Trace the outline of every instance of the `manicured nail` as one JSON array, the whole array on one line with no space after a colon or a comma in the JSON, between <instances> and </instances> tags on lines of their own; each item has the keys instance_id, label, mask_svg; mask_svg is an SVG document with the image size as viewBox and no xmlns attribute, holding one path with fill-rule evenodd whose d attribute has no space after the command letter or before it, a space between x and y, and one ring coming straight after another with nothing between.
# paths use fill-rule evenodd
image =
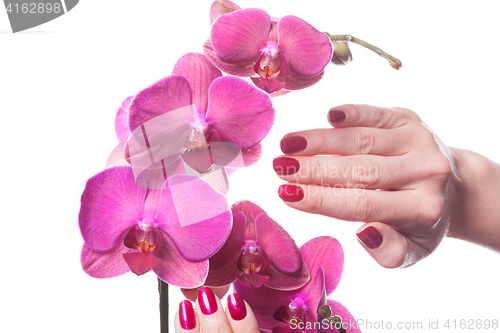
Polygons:
<instances>
[{"instance_id":1,"label":"manicured nail","mask_svg":"<svg viewBox=\"0 0 500 333\"><path fill-rule=\"evenodd\" d=\"M300 166L299 162L295 159L286 157L278 157L280 158L275 158L273 161L273 167L275 171L278 175L292 175L298 172Z\"/></svg>"},{"instance_id":2,"label":"manicured nail","mask_svg":"<svg viewBox=\"0 0 500 333\"><path fill-rule=\"evenodd\" d=\"M208 287L203 287L198 290L198 301L200 306L201 312L205 315L210 315L216 312L217 310L217 304L215 296L212 290Z\"/></svg>"},{"instance_id":3,"label":"manicured nail","mask_svg":"<svg viewBox=\"0 0 500 333\"><path fill-rule=\"evenodd\" d=\"M280 186L278 192L279 197L283 200L289 202L297 202L302 200L304 196L304 192L302 188L298 186L289 184L285 184Z\"/></svg>"},{"instance_id":4,"label":"manicured nail","mask_svg":"<svg viewBox=\"0 0 500 333\"><path fill-rule=\"evenodd\" d=\"M357 233L357 235L358 239L369 248L371 249L375 249L379 247L382 243L383 239L382 235L380 233L375 227L370 226Z\"/></svg>"},{"instance_id":5,"label":"manicured nail","mask_svg":"<svg viewBox=\"0 0 500 333\"><path fill-rule=\"evenodd\" d=\"M196 326L196 319L194 310L192 304L189 300L185 300L179 303L179 319L181 327L185 330L191 330L195 328Z\"/></svg>"},{"instance_id":6,"label":"manicured nail","mask_svg":"<svg viewBox=\"0 0 500 333\"><path fill-rule=\"evenodd\" d=\"M343 111L337 110L330 110L328 116L330 124L331 123L339 123L345 120L346 119L346 115Z\"/></svg>"},{"instance_id":7,"label":"manicured nail","mask_svg":"<svg viewBox=\"0 0 500 333\"><path fill-rule=\"evenodd\" d=\"M280 145L281 149L284 154L299 152L304 150L307 146L307 142L305 138L300 136L295 136L291 137L288 137L281 140Z\"/></svg>"},{"instance_id":8,"label":"manicured nail","mask_svg":"<svg viewBox=\"0 0 500 333\"><path fill-rule=\"evenodd\" d=\"M245 318L247 313L245 304L242 298L238 294L234 293L228 296L228 308L231 316L233 320L239 321Z\"/></svg>"}]
</instances>

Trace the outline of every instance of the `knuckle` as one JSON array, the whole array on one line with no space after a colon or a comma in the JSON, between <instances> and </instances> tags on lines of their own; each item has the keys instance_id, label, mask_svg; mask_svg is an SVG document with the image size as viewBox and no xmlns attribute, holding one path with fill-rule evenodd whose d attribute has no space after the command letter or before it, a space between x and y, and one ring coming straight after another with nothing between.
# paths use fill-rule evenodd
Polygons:
<instances>
[{"instance_id":1,"label":"knuckle","mask_svg":"<svg viewBox=\"0 0 500 333\"><path fill-rule=\"evenodd\" d=\"M316 182L324 180L326 173L326 166L319 159L313 158L307 160L304 170L305 168L307 175L307 177L312 179L316 181ZM300 168L299 171L300 173Z\"/></svg>"},{"instance_id":2,"label":"knuckle","mask_svg":"<svg viewBox=\"0 0 500 333\"><path fill-rule=\"evenodd\" d=\"M373 163L371 159L363 158L358 158L354 160L352 165L351 180L354 184L359 184L367 186L376 184L378 179L379 170L377 166Z\"/></svg>"},{"instance_id":3,"label":"knuckle","mask_svg":"<svg viewBox=\"0 0 500 333\"><path fill-rule=\"evenodd\" d=\"M431 227L435 225L441 218L444 212L445 207L444 200L440 197L435 197L434 199L429 201L425 203L420 211L420 215L419 219L423 225L427 227Z\"/></svg>"},{"instance_id":4,"label":"knuckle","mask_svg":"<svg viewBox=\"0 0 500 333\"><path fill-rule=\"evenodd\" d=\"M355 146L358 152L362 154L369 154L374 151L373 150L375 146L376 138L376 137L373 132L365 129L358 128L355 133L356 133L354 138L355 142Z\"/></svg>"},{"instance_id":5,"label":"knuckle","mask_svg":"<svg viewBox=\"0 0 500 333\"><path fill-rule=\"evenodd\" d=\"M311 188L312 192L308 194L309 199L306 204L315 212L323 214L327 216L331 209L330 204L329 195L323 186L315 186L317 187Z\"/></svg>"},{"instance_id":6,"label":"knuckle","mask_svg":"<svg viewBox=\"0 0 500 333\"><path fill-rule=\"evenodd\" d=\"M368 194L364 191L357 194L352 194L348 196L347 201L346 207L349 214L349 219L353 221L364 221L362 222L370 221L373 217L373 213L375 209L373 201L369 200Z\"/></svg>"}]
</instances>

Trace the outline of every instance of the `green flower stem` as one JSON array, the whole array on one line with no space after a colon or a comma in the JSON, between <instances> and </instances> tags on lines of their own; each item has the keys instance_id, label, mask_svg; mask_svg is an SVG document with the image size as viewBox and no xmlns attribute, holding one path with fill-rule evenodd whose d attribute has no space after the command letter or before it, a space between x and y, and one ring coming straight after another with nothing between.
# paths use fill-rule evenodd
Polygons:
<instances>
[{"instance_id":1,"label":"green flower stem","mask_svg":"<svg viewBox=\"0 0 500 333\"><path fill-rule=\"evenodd\" d=\"M158 279L159 304L160 314L160 333L169 333L169 309L168 288L168 284L163 281L159 278Z\"/></svg>"},{"instance_id":2,"label":"green flower stem","mask_svg":"<svg viewBox=\"0 0 500 333\"><path fill-rule=\"evenodd\" d=\"M388 60L390 64L393 68L398 69L403 65L400 60L390 55L379 48L371 44L350 35L331 35L325 32L325 34L329 37L331 41L342 41L355 43L364 47L374 52L380 56Z\"/></svg>"}]
</instances>

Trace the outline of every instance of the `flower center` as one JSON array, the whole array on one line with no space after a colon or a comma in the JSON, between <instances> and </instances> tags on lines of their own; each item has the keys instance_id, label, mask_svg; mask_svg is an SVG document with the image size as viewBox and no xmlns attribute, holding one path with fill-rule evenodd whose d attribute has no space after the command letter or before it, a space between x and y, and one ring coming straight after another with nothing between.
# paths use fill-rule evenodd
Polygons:
<instances>
[{"instance_id":1,"label":"flower center","mask_svg":"<svg viewBox=\"0 0 500 333\"><path fill-rule=\"evenodd\" d=\"M268 79L276 77L279 75L283 66L281 65L283 64L281 54L277 45L273 43L268 43L268 45L263 49L263 53L259 60L258 60L254 69L262 78Z\"/></svg>"},{"instance_id":2,"label":"flower center","mask_svg":"<svg viewBox=\"0 0 500 333\"><path fill-rule=\"evenodd\" d=\"M147 253L158 252L161 248L163 244L162 237L158 229L151 230L151 225L147 224L148 225L143 224L141 221L139 226L134 226L130 228L124 240L124 245L129 248L134 249L140 252Z\"/></svg>"},{"instance_id":3,"label":"flower center","mask_svg":"<svg viewBox=\"0 0 500 333\"><path fill-rule=\"evenodd\" d=\"M257 273L266 268L267 264L267 260L266 260L262 250L260 250L256 243L252 241L247 243L244 248L240 256L238 264L238 269L246 274L252 274Z\"/></svg>"}]
</instances>

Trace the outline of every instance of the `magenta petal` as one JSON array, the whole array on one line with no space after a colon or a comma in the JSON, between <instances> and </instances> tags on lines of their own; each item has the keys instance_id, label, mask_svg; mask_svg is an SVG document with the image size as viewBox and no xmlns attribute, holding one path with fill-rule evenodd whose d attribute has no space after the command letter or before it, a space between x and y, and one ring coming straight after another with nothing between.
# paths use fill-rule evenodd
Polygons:
<instances>
[{"instance_id":1,"label":"magenta petal","mask_svg":"<svg viewBox=\"0 0 500 333\"><path fill-rule=\"evenodd\" d=\"M324 72L312 77L301 76L291 70L284 76L276 79L286 83L283 89L292 90L298 90L306 88L311 86L319 82L324 76Z\"/></svg>"},{"instance_id":2,"label":"magenta petal","mask_svg":"<svg viewBox=\"0 0 500 333\"><path fill-rule=\"evenodd\" d=\"M246 219L244 214L240 212L233 215L233 223L231 232L221 249L210 258L210 271L217 271L227 269L227 266L233 266L236 270L236 263L242 251L245 241Z\"/></svg>"},{"instance_id":3,"label":"magenta petal","mask_svg":"<svg viewBox=\"0 0 500 333\"><path fill-rule=\"evenodd\" d=\"M285 273L292 273L298 270L302 264L302 256L295 242L283 228L266 214L261 214L255 220L257 236L257 245L266 251L272 265L279 271Z\"/></svg>"},{"instance_id":4,"label":"magenta petal","mask_svg":"<svg viewBox=\"0 0 500 333\"><path fill-rule=\"evenodd\" d=\"M350 313L348 309L346 308L340 303L333 300L327 300L327 303L330 307L332 311L332 315L337 315L342 318L343 326L349 333L361 333L361 331L354 316ZM329 333L338 333L338 330L333 328L326 331Z\"/></svg>"},{"instance_id":5,"label":"magenta petal","mask_svg":"<svg viewBox=\"0 0 500 333\"><path fill-rule=\"evenodd\" d=\"M261 77L251 77L252 82L258 87L268 93L272 93L278 91L284 87L285 87L286 83L273 80L274 79L268 79Z\"/></svg>"},{"instance_id":6,"label":"magenta petal","mask_svg":"<svg viewBox=\"0 0 500 333\"><path fill-rule=\"evenodd\" d=\"M81 262L83 270L92 277L99 278L106 278L115 277L127 273L130 269L126 262L123 259L123 254L133 250L126 248L122 243L118 243L115 247L107 251L101 252L94 251L85 245L82 246L81 257Z\"/></svg>"},{"instance_id":7,"label":"magenta petal","mask_svg":"<svg viewBox=\"0 0 500 333\"><path fill-rule=\"evenodd\" d=\"M251 307L255 312L266 313L272 318L272 314L278 307L283 305L288 306L291 300L295 297L296 291L283 291L271 289L264 286L258 289L251 288L243 284L238 280L234 282L234 289L242 298L246 300ZM270 329L274 326L266 327L260 326L264 329ZM272 322L277 323L274 319Z\"/></svg>"},{"instance_id":8,"label":"magenta petal","mask_svg":"<svg viewBox=\"0 0 500 333\"><path fill-rule=\"evenodd\" d=\"M315 76L322 72L330 61L333 53L333 47L328 37L303 20L297 17L289 15L279 20L278 25L278 29L279 41L278 46L281 51L286 54L291 69L300 75L305 76Z\"/></svg>"},{"instance_id":9,"label":"magenta petal","mask_svg":"<svg viewBox=\"0 0 500 333\"><path fill-rule=\"evenodd\" d=\"M142 275L148 272L157 266L162 262L162 259L158 258L154 256L149 253L141 252L134 252L132 253L127 253L123 254L123 258L126 263L130 267L131 271L137 275Z\"/></svg>"},{"instance_id":10,"label":"magenta petal","mask_svg":"<svg viewBox=\"0 0 500 333\"><path fill-rule=\"evenodd\" d=\"M267 44L267 40L271 25L271 20L268 14L264 10L253 8L236 11L219 17L212 26L211 33L211 40L213 48L218 57L224 62L234 64L241 62L245 62L252 58L262 50Z\"/></svg>"},{"instance_id":11,"label":"magenta petal","mask_svg":"<svg viewBox=\"0 0 500 333\"><path fill-rule=\"evenodd\" d=\"M245 166L249 166L254 164L260 160L262 153L262 147L261 143L258 143L258 144L251 148L247 150L242 151L242 155L244 163Z\"/></svg>"},{"instance_id":12,"label":"magenta petal","mask_svg":"<svg viewBox=\"0 0 500 333\"><path fill-rule=\"evenodd\" d=\"M213 24L213 23L219 16L230 13L237 10L241 9L241 7L230 1L226 0L215 0L211 6L210 11L210 23Z\"/></svg>"},{"instance_id":13,"label":"magenta petal","mask_svg":"<svg viewBox=\"0 0 500 333\"><path fill-rule=\"evenodd\" d=\"M303 262L300 269L293 273L289 274L285 274L278 271L272 266L270 266L264 271L261 273L268 275L270 279L266 282L265 286L272 289L283 290L292 290L297 289L303 287L306 283L310 281L310 273L307 265Z\"/></svg>"},{"instance_id":14,"label":"magenta petal","mask_svg":"<svg viewBox=\"0 0 500 333\"><path fill-rule=\"evenodd\" d=\"M106 167L109 168L115 166L128 166L129 162L125 159L125 148L127 143L127 139L124 139L114 148L108 157L107 161L106 162Z\"/></svg>"},{"instance_id":15,"label":"magenta petal","mask_svg":"<svg viewBox=\"0 0 500 333\"><path fill-rule=\"evenodd\" d=\"M263 286L269 279L269 276L266 276L258 274L248 274L246 275L238 276L238 280L243 283L248 285L253 288L259 288Z\"/></svg>"},{"instance_id":16,"label":"magenta petal","mask_svg":"<svg viewBox=\"0 0 500 333\"><path fill-rule=\"evenodd\" d=\"M260 58L261 54L259 53L256 54L251 58L246 61L233 64L226 63L219 59L214 50L211 42L210 37L203 45L204 54L209 60L213 64L222 71L229 74L238 76L247 77L255 74L254 68L256 61Z\"/></svg>"},{"instance_id":17,"label":"magenta petal","mask_svg":"<svg viewBox=\"0 0 500 333\"><path fill-rule=\"evenodd\" d=\"M343 250L339 242L334 237L323 236L325 237L318 237L311 240L305 244L300 248L304 261L307 263L312 275L321 267L323 268L325 275L325 282L327 295L331 294L335 289L340 281L344 264Z\"/></svg>"},{"instance_id":18,"label":"magenta petal","mask_svg":"<svg viewBox=\"0 0 500 333\"><path fill-rule=\"evenodd\" d=\"M206 260L221 248L231 231L232 217L226 197L209 184L200 178L187 175L175 175L167 180L167 188L163 190L156 219L160 223L159 227L167 233L175 244L183 258L193 261Z\"/></svg>"},{"instance_id":19,"label":"magenta petal","mask_svg":"<svg viewBox=\"0 0 500 333\"><path fill-rule=\"evenodd\" d=\"M191 88L189 82L185 77L178 75L172 75L164 78L138 93L132 101L129 107L129 128L131 132L144 123L152 119L168 112L188 106L192 104Z\"/></svg>"},{"instance_id":20,"label":"magenta petal","mask_svg":"<svg viewBox=\"0 0 500 333\"><path fill-rule=\"evenodd\" d=\"M164 281L172 285L184 288L195 288L203 285L208 273L208 269L209 265L208 260L194 262L186 260L180 253L171 239L166 233L162 232L163 244L163 250L155 255L159 256L163 261L152 270Z\"/></svg>"},{"instance_id":21,"label":"magenta petal","mask_svg":"<svg viewBox=\"0 0 500 333\"><path fill-rule=\"evenodd\" d=\"M315 318L310 320L316 323L317 317L317 312L319 307L326 304L325 280L324 271L320 268L316 273L314 279L309 282L300 292L302 295L307 297L306 302L311 315L311 316Z\"/></svg>"},{"instance_id":22,"label":"magenta petal","mask_svg":"<svg viewBox=\"0 0 500 333\"><path fill-rule=\"evenodd\" d=\"M130 130L128 124L128 108L134 96L130 96L124 100L121 105L117 112L115 119L115 130L118 140L121 141L125 139L130 133Z\"/></svg>"},{"instance_id":23,"label":"magenta petal","mask_svg":"<svg viewBox=\"0 0 500 333\"><path fill-rule=\"evenodd\" d=\"M196 105L198 112L201 116L204 116L207 109L208 101L208 90L211 83L218 77L222 76L222 74L204 55L197 53L188 53L183 56L176 62L172 74L182 75L188 80L191 87L192 95L192 102Z\"/></svg>"},{"instance_id":24,"label":"magenta petal","mask_svg":"<svg viewBox=\"0 0 500 333\"><path fill-rule=\"evenodd\" d=\"M131 168L124 166L119 166L104 170L88 180L84 191L81 198L81 206L79 216L79 224L82 235L86 245L92 249L98 251L106 251L116 246L124 237L124 233L132 226L142 219L143 207L146 190L136 185Z\"/></svg>"},{"instance_id":25,"label":"magenta petal","mask_svg":"<svg viewBox=\"0 0 500 333\"><path fill-rule=\"evenodd\" d=\"M217 131L222 141L236 143L242 150L246 150L256 145L266 136L272 126L274 119L274 110L269 96L256 88L251 84L241 79L234 77L227 76L216 79L212 84L209 91L209 102L207 114L207 122L209 126Z\"/></svg>"}]
</instances>

